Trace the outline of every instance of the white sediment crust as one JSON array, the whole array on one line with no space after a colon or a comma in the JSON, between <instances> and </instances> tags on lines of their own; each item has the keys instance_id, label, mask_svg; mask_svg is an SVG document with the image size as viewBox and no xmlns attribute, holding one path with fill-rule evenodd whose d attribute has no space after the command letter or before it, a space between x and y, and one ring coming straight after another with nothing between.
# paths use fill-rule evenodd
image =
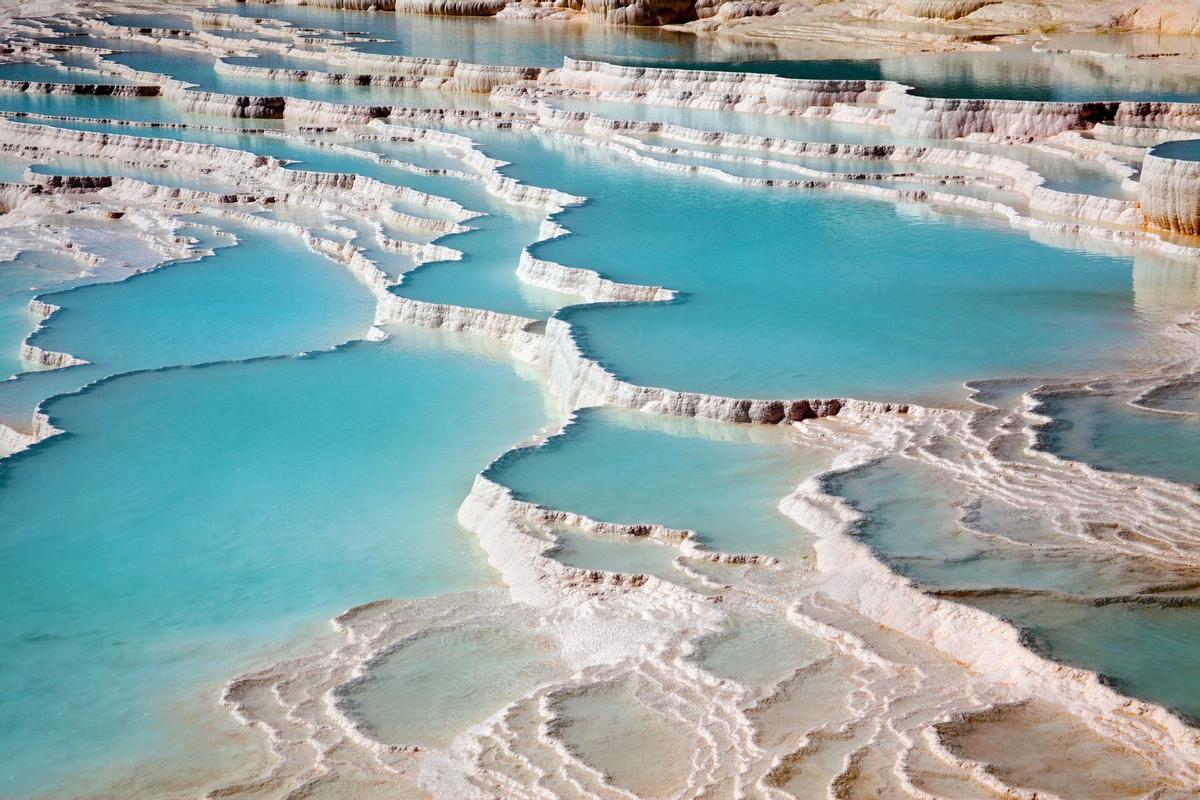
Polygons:
<instances>
[{"instance_id":1,"label":"white sediment crust","mask_svg":"<svg viewBox=\"0 0 1200 800\"><path fill-rule=\"evenodd\" d=\"M249 178L262 185L290 190L269 196L217 196L207 192L163 187L125 178L62 179L57 176L31 176L43 180L43 188L84 193L105 190L128 200L170 199L178 211L199 204L251 203L264 201L310 205L351 213L355 212L326 198L342 195L367 203L368 213L384 222L428 234L441 235L467 230L459 224L410 217L380 203L390 199L407 199L468 220L474 214L451 201L355 175L283 169L282 162L239 151L185 142L79 131L36 125L0 122L14 130L12 149L39 157L67 153L78 156L120 158L131 164L152 164L169 155L174 169L185 164L219 164L222 171L227 169L242 182ZM398 296L387 290L399 283L382 272L351 243L339 244L312 235L299 226L274 223L232 211L217 211L247 224L282 226L304 239L312 249L350 268L374 293L377 300L376 323L400 322L474 333L507 341L517 339L535 320L490 311L424 302ZM498 161L476 160L488 189L515 203L543 208L550 214L583 200L560 192L527 186L496 173ZM380 234L381 246L414 257L417 263L461 258L460 252L440 245L396 240ZM622 291L620 284L604 282L610 292ZM546 267L544 280L559 269L555 266ZM563 268L564 274L580 274Z\"/></svg>"},{"instance_id":2,"label":"white sediment crust","mask_svg":"<svg viewBox=\"0 0 1200 800\"><path fill-rule=\"evenodd\" d=\"M161 95L159 87L155 86L112 84L62 83L27 81L0 79L0 91L33 94L102 96L117 97L153 97Z\"/></svg>"},{"instance_id":3,"label":"white sediment crust","mask_svg":"<svg viewBox=\"0 0 1200 800\"><path fill-rule=\"evenodd\" d=\"M1160 156L1151 151L1145 157L1139 183L1139 203L1149 222L1158 228L1191 236L1200 235L1200 161L1177 159Z\"/></svg>"},{"instance_id":4,"label":"white sediment crust","mask_svg":"<svg viewBox=\"0 0 1200 800\"><path fill-rule=\"evenodd\" d=\"M542 70L535 68L479 65L428 59L382 56L373 58L368 54L355 54L351 58L349 53L339 58L326 61L331 67L362 68L363 72L357 73L263 67L247 64L234 64L218 59L215 63L215 71L220 74L263 81L305 82L338 85L376 86L401 89L418 89L452 92L487 93L496 87L536 78ZM302 56L297 52L288 55Z\"/></svg>"},{"instance_id":5,"label":"white sediment crust","mask_svg":"<svg viewBox=\"0 0 1200 800\"><path fill-rule=\"evenodd\" d=\"M1045 791L1030 792L1004 782L987 765L958 758L941 743L942 723L953 718L965 725L963 713L980 714L998 704L1019 703L1032 697L1053 703L1090 726L1130 757L1148 764L1163 780L1158 786L1164 797L1182 797L1196 781L1200 767L1200 736L1177 718L1155 706L1122 697L1100 682L1094 674L1050 663L1028 651L1014 628L986 613L930 596L890 571L851 533L859 515L824 491L825 476L817 476L780 503L781 509L819 536L815 546L821 579L816 591L879 623L878 636L889 630L928 643L968 668L970 691L942 707L935 691L923 700L909 694L903 702L909 716L902 728L918 736L940 761L953 764L975 783L1010 797L1053 797ZM506 575L506 583L526 602L547 603L556 595L536 568L538 544L518 550L514 545L531 526L566 525L604 534L674 536L673 532L656 530L655 526L615 526L514 500L510 491L489 479L485 470L460 511L460 522L481 536L493 564ZM872 652L873 647L854 635L811 617L803 603L788 616L794 623L848 647L859 658L891 673L898 666ZM886 780L894 780L915 796L937 796L917 786L918 776L909 772L914 750L909 737L909 749L901 751ZM876 439L886 439L909 425L911 419L887 415L861 417L868 428L880 422ZM859 455L852 451L839 460L838 471L853 469L878 457L878 451L867 449ZM845 769L829 786L864 778L857 759L847 759ZM969 416L960 412L937 412L917 419L936 427L945 418L959 423ZM743 772L766 753L729 754ZM918 716L929 714L928 721L912 728L914 703L926 703ZM425 778L445 778L446 765L435 759L438 770ZM887 751L882 741L870 746Z\"/></svg>"},{"instance_id":6,"label":"white sediment crust","mask_svg":"<svg viewBox=\"0 0 1200 800\"><path fill-rule=\"evenodd\" d=\"M849 535L860 516L844 503L825 494L818 479L813 479L780 503L780 508L802 526L817 533L817 566L827 576L822 588L832 597L886 626L925 642L957 658L986 679L1019 687L1021 692L1056 703L1105 736L1146 759L1181 787L1200 782L1200 734L1160 707L1124 697L1102 683L1094 673L1052 663L1032 653L1022 642L1016 629L986 612L929 595L884 566L865 544Z\"/></svg>"},{"instance_id":7,"label":"white sediment crust","mask_svg":"<svg viewBox=\"0 0 1200 800\"><path fill-rule=\"evenodd\" d=\"M1008 179L1001 188L1021 194L1028 199L1031 210L1050 215L1106 225L1139 227L1145 222L1135 201L1072 193L1046 188L1044 177L1016 158L948 148L875 144L832 144L763 136L698 130L667 123L612 120L585 112L568 112L540 108L539 123L549 130L576 131L592 136L608 136L653 155L657 150L622 136L627 134L654 135L687 143L793 156L935 165L988 172ZM759 160L764 164L804 174L814 181L844 180L855 177L876 177L882 180L905 178L885 173L876 176L835 173L800 167L793 163ZM738 160L737 156L692 150L679 151L693 158L708 158L712 160ZM742 178L725 173L718 176L725 180L753 185L765 185L765 179ZM659 163L683 171L691 171L684 165ZM771 184L782 185L789 182L778 178ZM1125 167L1121 174L1129 174L1133 171Z\"/></svg>"},{"instance_id":8,"label":"white sediment crust","mask_svg":"<svg viewBox=\"0 0 1200 800\"><path fill-rule=\"evenodd\" d=\"M342 196L364 205L383 221L407 229L441 235L467 230L455 221L414 217L389 207L388 202L401 201L428 208L461 221L477 215L455 202L406 187L387 184L363 175L306 171L285 168L284 162L244 151L178 140L103 133L0 120L0 128L7 137L0 150L39 160L61 155L112 160L132 165L156 168L166 165L199 174L224 173L232 183L256 185L261 191L273 193L270 201L318 206L330 196ZM95 188L82 179L80 189Z\"/></svg>"},{"instance_id":9,"label":"white sediment crust","mask_svg":"<svg viewBox=\"0 0 1200 800\"><path fill-rule=\"evenodd\" d=\"M526 248L522 253L516 274L528 284L555 291L577 295L589 302L655 302L671 300L677 295L675 291L659 287L617 283L603 277L593 270L568 267L532 256Z\"/></svg>"},{"instance_id":10,"label":"white sediment crust","mask_svg":"<svg viewBox=\"0 0 1200 800\"><path fill-rule=\"evenodd\" d=\"M50 369L56 369L87 364L88 362L66 353L57 352L45 350L27 342L21 345L21 357L23 361L37 368Z\"/></svg>"},{"instance_id":11,"label":"white sediment crust","mask_svg":"<svg viewBox=\"0 0 1200 800\"><path fill-rule=\"evenodd\" d=\"M0 451L5 457L25 450L34 444L34 437L30 434L23 433L7 425L0 424Z\"/></svg>"},{"instance_id":12,"label":"white sediment crust","mask_svg":"<svg viewBox=\"0 0 1200 800\"><path fill-rule=\"evenodd\" d=\"M546 372L551 390L569 408L608 405L661 414L719 420L724 422L774 424L842 414L851 417L886 412L919 413L920 409L914 406L841 399L792 399L782 400L734 398L635 385L621 380L581 352L566 320L551 317L545 324L545 333L537 343L536 349L517 353L535 362Z\"/></svg>"},{"instance_id":13,"label":"white sediment crust","mask_svg":"<svg viewBox=\"0 0 1200 800\"><path fill-rule=\"evenodd\" d=\"M382 601L351 609L334 620L334 643L226 684L223 700L240 721L264 731L278 762L263 779L224 787L210 797L301 796L332 776L442 797L630 797L562 742L562 699L621 682L636 686L636 701L693 734L684 782L690 797L731 792L778 799L790 764L834 740L850 743L821 789L831 797L893 792L924 798L945 796L921 782L930 768L977 796L1051 797L1050 793L1008 783L987 765L957 756L942 735L947 723L1038 696L1113 743L1113 757L1143 761L1161 776L1160 800L1184 798L1200 781L1200 742L1195 731L1158 706L1122 697L1088 672L1051 663L1028 650L1015 628L982 611L928 593L890 571L854 532L860 515L826 490L832 476L892 455L918 460L978 494L1056 508L1057 547L1094 548L1133 559L1196 563L1190 524L1200 520L1194 499L1174 484L1110 475L1027 449L1020 464L1000 455L1006 433L986 437L987 414L840 398L776 400L722 397L629 384L583 353L571 332L569 310L545 320L408 299L391 291L404 279L384 272L348 235L343 242L302 225L248 213L285 203L348 219L367 219L381 247L425 263L462 257L447 245L393 239L385 224L433 237L459 232L475 213L452 201L358 176L289 170L278 160L214 146L1 122L6 151L37 161L67 155L237 179L249 191L223 195L118 178L28 175L28 185L0 187L3 209L55 208L99 198L107 210L152 205L161 216L201 211L294 235L315 252L351 271L375 295L377 315L365 338L379 340L390 322L464 331L507 342L515 358L537 364L565 411L606 404L664 416L790 426L802 442L819 441L839 452L835 471L807 480L779 508L816 536L811 555L787 559L706 550L691 533L654 523L619 525L522 501L484 469L457 513L460 523L474 533L507 589L421 601ZM306 121L337 128L343 153L360 137L432 142L461 154L462 173L507 202L545 210L538 240L569 234L553 215L586 199L519 183L463 135L396 123L515 126L614 151L644 166L756 186L835 191L959 212L989 214L1040 237L1085 237L1123 252L1140 249L1195 259L1196 249L1142 230L1147 221L1177 231L1198 193L1188 168L1146 161L1139 203L1052 190L1019 158L935 147L819 144L557 112L530 104L542 92L699 108L740 109L852 120L912 135L1025 140L1093 155L1120 176L1137 149L1160 139L1129 126L1135 121L1200 130L1197 108L1183 104L1057 104L921 99L891 82L795 81L767 76L625 68L568 59L560 69L491 68L445 60L363 55L336 49L307 72L220 65L219 70L280 80L358 81L361 74L398 86L484 92L523 104L518 113L439 111L216 95L161 78L156 84L186 110ZM346 708L339 693L410 636L515 618L555 640L565 670L440 749L379 743ZM782 688L757 689L714 675L694 659L696 642L750 611L783 620L821 641L829 655L797 668L790 682L827 668L847 681L845 718L786 733L787 744L768 744L758 715L787 700ZM682 581L570 567L553 558L556 526L578 528L596 535L645 537L678 550ZM877 185L848 182L847 176L767 159L766 155L904 163L988 173L948 177L966 187L1019 193L1030 209L961 194L889 188L887 174L865 175ZM516 269L522 281L596 302L668 302L673 289L616 283L589 269L554 264L525 250ZM754 181L718 169L720 163L754 163L801 171L804 180ZM39 410L30 435L0 425L0 447L11 453L58 431ZM1028 433L1039 420L1033 396L999 426ZM746 156L650 145L635 138L648 133L682 143L746 151ZM44 367L68 366L80 360L26 343L22 354ZM259 23L219 12L195 12L197 23L254 30ZM395 211L392 200L428 207L448 219L423 219ZM704 564L745 569L725 583L706 577ZM404 5L454 12L481 6L468 2ZM35 299L30 310L47 319L55 306ZM1075 133L1100 126L1108 144ZM935 177L916 170L898 177L915 183ZM966 13L945 2L928 13ZM669 163L666 155L685 155L699 164ZM188 46L214 46L199 36Z\"/></svg>"},{"instance_id":14,"label":"white sediment crust","mask_svg":"<svg viewBox=\"0 0 1200 800\"><path fill-rule=\"evenodd\" d=\"M757 73L710 72L619 66L599 62L566 58L561 69L545 71L539 79L539 84L550 88L584 93L606 100L633 99L642 102L690 107L792 114L817 106L829 106L841 102L876 104L883 92L896 85L882 81L826 81L793 79Z\"/></svg>"},{"instance_id":15,"label":"white sediment crust","mask_svg":"<svg viewBox=\"0 0 1200 800\"><path fill-rule=\"evenodd\" d=\"M1183 130L1200 130L1200 105L1187 103L1088 102L1070 103L1007 100L930 98L913 95L908 86L888 81L822 81L791 79L752 73L707 72L620 66L566 58L563 69L546 71L539 79L539 85L551 91L581 94L615 102L638 102L677 107L799 115L818 109L840 108L845 113L859 113L850 109L877 106L860 117L844 121L885 124L897 134L927 138L952 139L980 133L1013 140L1043 138L1068 130L1085 129L1101 123L1124 124L1135 121L1139 124Z\"/></svg>"}]
</instances>

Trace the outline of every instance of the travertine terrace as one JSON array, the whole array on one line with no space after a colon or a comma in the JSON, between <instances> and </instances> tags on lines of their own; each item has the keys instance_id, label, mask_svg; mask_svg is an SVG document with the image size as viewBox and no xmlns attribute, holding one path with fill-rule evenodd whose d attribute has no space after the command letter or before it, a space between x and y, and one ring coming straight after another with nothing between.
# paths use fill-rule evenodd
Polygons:
<instances>
[{"instance_id":1,"label":"travertine terrace","mask_svg":"<svg viewBox=\"0 0 1200 800\"><path fill-rule=\"evenodd\" d=\"M1200 785L1200 731L1172 709L1124 693L1090 670L1050 660L1014 625L955 594L902 577L859 535L864 515L829 489L840 478L895 458L930 472L964 498L948 514L970 531L972 501L1048 518L1043 528L978 532L993 555L1100 562L1123 577L1105 592L1081 591L1071 603L1198 603L1200 504L1195 488L1065 460L1039 447L1046 399L1072 393L1130 396L1143 406L1195 382L1199 362L1195 297L1162 323L1144 357L1112 373L976 383L965 402L940 404L913 397L723 396L635 384L589 354L566 313L531 316L405 297L407 273L462 259L455 237L480 224L481 212L451 197L204 140L226 136L305 147L420 176L459 180L542 221L510 268L521 283L572 297L572 305L678 303L689 287L631 283L538 256L535 243L574 235L557 217L589 198L516 179L473 136L511 131L606 153L629 167L778 193L838 195L999 224L1044 243L1132 257L1141 297L1180 293L1171 276L1200 259L1200 166L1148 152L1164 142L1200 137L1200 103L1115 101L1057 102L926 97L893 80L800 80L762 74L621 66L571 56L554 66L491 65L363 52L342 39L242 15L179 4L191 28L121 28L105 16L131 7L92 3L64 9L18 4L6 20L5 60L67 69L76 82L0 80L3 94L161 102L178 111L174 122L65 113L61 107L0 112L0 154L27 164L22 179L0 183L0 250L9 257L34 248L68 254L80 264L75 280L118 281L204 254L197 232L234 224L294 237L335 270L348 270L373 296L374 320L362 339L380 342L400 325L455 332L500 352L543 385L555 421L477 473L456 514L498 577L493 588L426 599L377 599L336 616L330 632L245 675L230 675L215 698L254 740L255 758L189 786L146 785L129 776L112 792L221 798L380 797L626 798L637 796L567 741L571 700L617 686L686 735L686 756L647 797L1189 799ZM597 407L626 410L650 426L737 440L768 430L828 458L828 467L778 499L778 509L812 540L795 559L719 550L656 519L633 524L527 502L495 475L513 454L569 438L579 415ZM677 23L700 36L762 37L899 52L988 48L998 36L1032 39L1048 28L1088 31L1113 25L1196 34L1200 16L1189 4L1161 2L942 2L510 3L506 2L370 3L377 13L421 12L543 19L542 24ZM384 659L430 631L535 628L557 651L549 678L443 744L381 742L349 709L346 693ZM765 686L716 675L697 656L705 637L766 614L814 641L814 656ZM106 59L109 51L56 38L62 21L100 36L215 58L214 74L271 88L260 95L222 93ZM678 580L569 566L554 558L561 527L670 548ZM862 141L850 144L697 127L654 118L654 112L685 109L854 126ZM443 107L296 98L296 85L356 86L442 94ZM6 453L31 456L62 432L39 405L28 420L0 428ZM1115 190L1096 194L1043 176L1029 154L1092 166ZM21 349L29 370L73 370L87 365L78 355L43 348L34 329ZM402 160L386 148L415 142L445 157L438 166ZM312 68L253 66L244 56L273 54ZM29 309L44 326L60 308L35 297ZM1012 740L1032 742L1041 763L1013 753ZM404 256L407 270L388 272L378 253ZM1005 596L1041 591L999 583L988 591ZM635 120L610 111L622 107L644 110ZM1121 70L1123 55L1099 59ZM1139 70L1153 57L1127 57Z\"/></svg>"}]
</instances>

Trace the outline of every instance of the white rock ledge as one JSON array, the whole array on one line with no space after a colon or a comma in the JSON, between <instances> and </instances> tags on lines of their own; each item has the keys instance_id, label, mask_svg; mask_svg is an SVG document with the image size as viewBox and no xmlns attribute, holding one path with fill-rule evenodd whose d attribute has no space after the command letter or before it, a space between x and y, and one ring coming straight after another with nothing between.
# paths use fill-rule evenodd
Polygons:
<instances>
[{"instance_id":1,"label":"white rock ledge","mask_svg":"<svg viewBox=\"0 0 1200 800\"><path fill-rule=\"evenodd\" d=\"M1163 157L1151 150L1145 157L1139 184L1139 199L1142 210L1150 224L1163 230L1193 236L1200 235L1200 161Z\"/></svg>"}]
</instances>

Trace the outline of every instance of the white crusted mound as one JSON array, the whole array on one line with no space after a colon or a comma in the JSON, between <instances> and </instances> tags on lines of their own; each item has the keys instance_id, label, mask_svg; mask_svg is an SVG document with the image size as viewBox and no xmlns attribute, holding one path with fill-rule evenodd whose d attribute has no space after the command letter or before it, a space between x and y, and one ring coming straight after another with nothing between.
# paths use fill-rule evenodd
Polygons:
<instances>
[{"instance_id":1,"label":"white crusted mound","mask_svg":"<svg viewBox=\"0 0 1200 800\"><path fill-rule=\"evenodd\" d=\"M683 756L662 759L662 797L1052 797L1054 793L990 763L1004 752L963 755L956 740L990 724L1018 738L1033 732L1005 723L1005 711L1039 702L1053 730L1089 729L1104 744L1102 760L1066 763L1049 747L1046 763L1079 776L1081 797L1097 796L1093 776L1112 766L1138 773L1131 794L1183 800L1200 780L1198 733L1160 707L1120 696L1091 673L1051 663L1030 650L1014 627L970 606L922 589L888 569L855 533L861 517L828 491L832 478L891 456L919 463L965 493L1052 516L1045 541L992 543L1021 552L1130 560L1150 572L1196 568L1200 506L1182 486L1092 470L1036 451L1037 398L1080 386L1046 386L1018 408L959 411L841 398L736 398L675 391L623 382L580 349L567 312L543 320L403 297L404 274L387 273L369 255L360 236L419 265L462 257L437 237L463 232L476 212L444 197L346 173L308 172L244 150L137 136L140 123L122 124L118 135L68 130L43 117L38 125L1 120L5 151L33 163L69 156L153 171L223 178L241 189L225 195L118 177L26 175L25 184L0 186L0 202L13 226L52 211L143 214L165 226L172 216L196 212L285 232L358 278L376 297L375 325L363 336L380 339L387 324L412 324L498 339L538 371L564 412L600 405L629 408L649 425L702 436L685 418L715 419L730 440L757 424L834 454L835 470L805 482L779 506L797 522L797 554L790 558L708 551L688 532L657 523L621 524L525 502L500 483L492 466L477 475L457 519L476 535L504 589L421 601L369 603L336 617L332 636L299 655L227 683L222 700L240 721L261 731L276 760L264 774L211 791L210 797L301 797L333 785L348 794L397 793L443 797L622 798L632 795L566 740L572 699L617 686L628 688L636 707L688 733ZM1189 168L1146 155L1139 201L1052 190L1003 140L1032 140L1048 154L1093 159L1127 180L1144 148L1163 136L1133 128L1137 122L1187 131L1200 127L1197 107L1180 104L1055 104L927 99L890 82L792 81L768 76L626 68L568 59L561 69L494 68L445 60L368 56L333 47L308 70L284 71L222 64L219 70L274 81L376 82L441 91L487 92L519 109L501 112L347 106L277 97L231 97L160 80L165 95L186 110L277 118L320 126L259 132L383 162L369 144L415 142L442 147L455 163L442 169L385 160L414 174L477 184L502 201L541 212L538 241L570 234L553 215L586 199L516 181L468 138L473 127L513 128L613 152L643 167L789 191L830 191L999 217L1034 235L1194 259L1195 249L1144 230L1145 222L1183 231L1200 193ZM554 674L445 746L380 742L345 703L345 692L416 636L487 627L527 627L555 645ZM987 153L939 146L831 145L553 111L540 102L560 96L849 120L877 131L936 137L976 136L999 144ZM813 656L785 666L769 686L724 675L704 663L704 642L764 618L812 640ZM520 281L594 302L667 302L688 287L622 284L586 268L553 263L526 250L512 267ZM635 575L570 567L555 558L561 528L640 539L673 555L668 575ZM1168 356L1135 383L1144 398L1196 367L1194 322L1173 327ZM899 3L904 14L964 18L1013 3ZM664 13L661 5L604 3L578 10L618 22ZM0 446L13 451L57 432L40 412L27 432L0 426ZM795 163L804 157L879 163L879 171L829 172ZM70 367L79 359L26 342L24 356L44 367ZM444 13L497 12L499 4L448 3L399 4ZM257 23L217 12L198 12L196 21L254 30ZM324 226L261 215L280 207L317 216ZM735 174L746 163L793 177L750 179ZM398 213L391 202L413 204L430 217ZM36 300L30 309L45 320L56 308ZM213 47L204 37L189 37L188 46Z\"/></svg>"},{"instance_id":2,"label":"white crusted mound","mask_svg":"<svg viewBox=\"0 0 1200 800\"><path fill-rule=\"evenodd\" d=\"M1160 156L1151 151L1145 157L1139 183L1139 199L1141 207L1150 223L1165 230L1193 236L1200 235L1200 161L1174 159Z\"/></svg>"}]
</instances>

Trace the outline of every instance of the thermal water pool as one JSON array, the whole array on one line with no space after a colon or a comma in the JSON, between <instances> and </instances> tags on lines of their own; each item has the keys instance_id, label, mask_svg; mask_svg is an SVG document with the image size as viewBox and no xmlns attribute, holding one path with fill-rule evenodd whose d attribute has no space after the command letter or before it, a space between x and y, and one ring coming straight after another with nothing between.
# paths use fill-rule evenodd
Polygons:
<instances>
[{"instance_id":1,"label":"thermal water pool","mask_svg":"<svg viewBox=\"0 0 1200 800\"><path fill-rule=\"evenodd\" d=\"M668 304L571 308L558 314L573 325L585 351L632 383L740 397L850 397L885 399L962 395L961 382L983 376L1050 374L1101 367L1123 349L1135 346L1147 330L1133 309L1129 260L1080 249L1046 246L991 219L935 215L922 205L897 205L829 192L744 187L639 168L620 156L579 144L514 135L481 137L487 153L515 163L508 171L520 179L588 197L588 203L557 216L573 235L536 245L535 255L570 266L595 269L615 280L662 285L683 292L681 300Z\"/></svg>"},{"instance_id":2,"label":"thermal water pool","mask_svg":"<svg viewBox=\"0 0 1200 800\"><path fill-rule=\"evenodd\" d=\"M1064 541L1054 534L1052 521L1042 514L1018 512L992 500L977 500L967 508L968 495L933 471L895 458L879 464L832 479L828 489L849 501L866 516L855 531L895 570L933 589L971 590L959 595L960 600L996 613L1033 632L1036 648L1055 659L1100 672L1116 681L1124 692L1167 705L1186 714L1200 717L1200 696L1192 674L1200 643L1200 617L1192 594L1136 595L1141 587L1165 581L1165 574L1096 546L1086 553L1077 549L1059 553L1046 546ZM1034 548L1005 546L1000 542L1028 543ZM972 523L967 528L959 520L964 516ZM1109 595L1113 601L1096 602Z\"/></svg>"},{"instance_id":3,"label":"thermal water pool","mask_svg":"<svg viewBox=\"0 0 1200 800\"><path fill-rule=\"evenodd\" d=\"M47 350L69 353L92 363L86 365L24 375L19 380L0 383L0 414L5 423L25 429L34 404L47 396L76 389L99 378L123 372L181 364L292 354L326 348L367 335L375 306L369 293L347 270L311 252L298 240L283 234L220 223L239 236L239 245L223 240L214 255L195 261L174 264L112 284L88 285L42 296L62 308L31 340Z\"/></svg>"},{"instance_id":4,"label":"thermal water pool","mask_svg":"<svg viewBox=\"0 0 1200 800\"><path fill-rule=\"evenodd\" d=\"M522 498L554 508L574 511L602 521L628 523L657 523L676 528L695 530L704 544L719 551L795 557L804 551L808 534L774 507L806 476L820 471L828 456L794 447L783 430L756 430L692 420L664 420L612 409L593 409L579 412L576 421L559 437L542 446L510 453L490 470L491 478L513 489Z\"/></svg>"},{"instance_id":5,"label":"thermal water pool","mask_svg":"<svg viewBox=\"0 0 1200 800\"><path fill-rule=\"evenodd\" d=\"M16 677L0 708L7 750L17 753L4 793L54 795L117 783L129 794L182 793L251 768L249 753L215 700L222 681L320 639L327 618L354 603L476 589L494 582L473 540L453 519L476 470L547 423L536 370L513 369L505 346L396 328L389 342L330 347L369 334L374 300L344 267L311 253L295 238L214 218L243 239L236 247L120 283L48 295L64 309L32 343L89 359L94 365L26 376L0 388L4 418L27 427L34 402L99 379L98 386L44 403L47 414L68 433L6 463L0 501L12 528L0 547L16 578L5 586L5 634ZM589 199L557 217L574 235L536 245L537 256L682 291L676 303L566 309L584 350L632 381L733 395L832 395L959 402L967 378L1113 369L1153 336L1161 311L1134 288L1129 261L1070 241L1039 243L994 221L932 214L926 207L829 194L749 189L656 171L611 154L597 141L479 128L466 131L487 153L515 162L505 173ZM608 409L582 411L560 437L502 458L489 474L529 500L618 522L654 522L694 530L707 548L780 556L786 565L809 556L810 534L778 511L777 502L833 457L799 447L782 431L692 422ZM411 271L396 292L409 297L541 317L576 299L523 287L512 273L521 249L536 238L544 209L514 209L472 180L409 173L331 149L253 134L128 128L78 121L67 126L224 144L298 161L294 168L354 172L448 197L491 216L467 222L480 230L439 241L468 255ZM375 677L341 696L384 743L440 743L562 668L540 638L462 631L411 643L375 666ZM708 40L634 31L234 5L228 11L336 21L329 26L396 32L392 42L361 45L381 53L416 49L475 60L558 63L576 45L652 57L683 42L701 60ZM623 784L650 796L677 788L682 761L663 771L657 755L690 752L635 696L638 685L615 685L560 702L562 738ZM982 584L990 576L1038 590L1078 581L1100 590L1124 578L1104 565L994 560L940 516L917 511L874 539L894 567L925 580ZM1125 658L1146 618L1120 607L1130 618L1099 639L1070 640L1093 617L1039 608L1023 614L1054 655L1111 670L1131 692L1185 708L1178 678L1156 685L1148 673L1195 658L1185 645L1167 646L1190 630L1178 615L1151 624L1155 657ZM701 641L690 662L754 686L771 686L828 651L773 608ZM670 544L557 530L555 558L570 566L675 576ZM172 101L1 95L4 108L179 120ZM257 83L216 75L210 58L185 59L173 50L138 49L126 62L249 92ZM958 498L886 480L863 489L881 520L911 501L954 512ZM317 85L271 82L271 93L324 94ZM280 210L325 231L334 223L306 210ZM286 123L208 119L216 124L287 128ZM376 153L404 158L406 144L375 144ZM713 125L733 127L744 117L711 111ZM454 166L438 154L413 154L417 163ZM447 715L430 714L430 697L451 707ZM161 369L224 359L237 363ZM777 120L781 132L805 127Z\"/></svg>"},{"instance_id":6,"label":"thermal water pool","mask_svg":"<svg viewBox=\"0 0 1200 800\"><path fill-rule=\"evenodd\" d=\"M1193 413L1161 413L1130 405L1128 397L1084 394L1054 397L1042 402L1040 412L1054 419L1039 436L1043 447L1064 457L1092 464L1104 469L1153 476L1180 483L1200 485L1200 417Z\"/></svg>"},{"instance_id":7,"label":"thermal water pool","mask_svg":"<svg viewBox=\"0 0 1200 800\"><path fill-rule=\"evenodd\" d=\"M197 747L196 739L227 713L212 703L222 682L301 637L317 635L329 617L354 604L385 597L433 595L487 584L488 571L473 539L456 527L453 516L477 469L543 423L539 389L490 357L447 348L444 336L403 331L391 342L355 345L302 358L282 358L139 373L46 404L46 412L68 433L7 462L0 506L11 523L0 549L12 577L2 589L7 685L0 711L6 760L3 794L78 792L92 772L100 782L115 774L132 775L137 791L155 795L168 789L172 766L180 783L219 776L230 747ZM180 731L177 708L210 708L195 737ZM510 398L505 404L479 402L490 395Z\"/></svg>"},{"instance_id":8,"label":"thermal water pool","mask_svg":"<svg viewBox=\"0 0 1200 800\"><path fill-rule=\"evenodd\" d=\"M78 261L58 253L24 250L14 260L0 264L0 354L0 371L8 377L24 371L26 367L21 358L21 345L37 324L28 307L29 300L36 295L37 289L64 283L78 276L83 267Z\"/></svg>"}]
</instances>

